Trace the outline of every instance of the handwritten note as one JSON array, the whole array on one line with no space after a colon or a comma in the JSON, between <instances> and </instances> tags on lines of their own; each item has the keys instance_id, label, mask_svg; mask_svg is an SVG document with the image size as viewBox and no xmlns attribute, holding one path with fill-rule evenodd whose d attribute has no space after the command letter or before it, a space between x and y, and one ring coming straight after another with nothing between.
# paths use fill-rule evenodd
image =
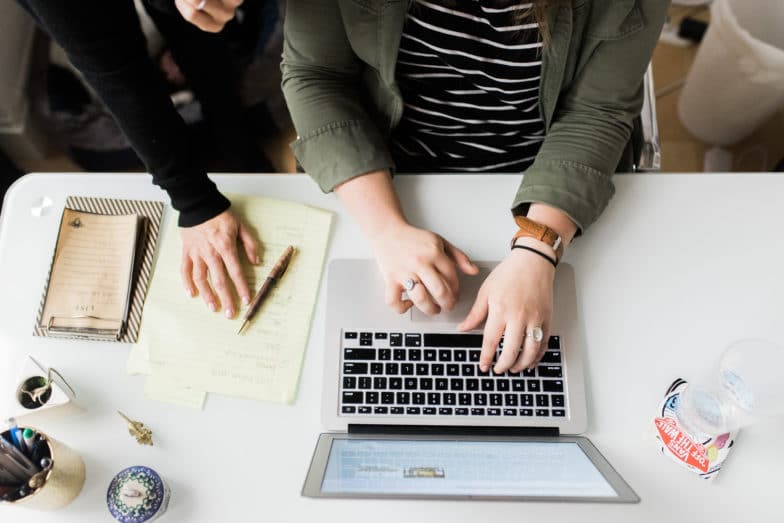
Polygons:
<instances>
[{"instance_id":1,"label":"handwritten note","mask_svg":"<svg viewBox=\"0 0 784 523\"><path fill-rule=\"evenodd\" d=\"M287 245L295 246L296 252L284 276L275 287L251 323L241 335L236 334L243 317L228 320L219 313L211 313L200 298L191 298L186 295L179 276L180 244L176 225L172 219L164 235L144 313L141 336L129 359L129 371L147 371L156 383L147 387L148 397L194 406L198 405L198 394L206 391L272 402L291 403L295 396L328 243L332 215L327 211L296 203L272 199L233 195L231 209L250 225L263 247L262 266L244 266L251 288L257 289ZM145 350L149 364L145 366Z\"/></svg>"},{"instance_id":2,"label":"handwritten note","mask_svg":"<svg viewBox=\"0 0 784 523\"><path fill-rule=\"evenodd\" d=\"M127 316L131 289L136 246L140 222L137 215L108 216L66 209L63 214L40 326L48 328L52 332L59 329L68 330L119 331Z\"/></svg>"}]
</instances>

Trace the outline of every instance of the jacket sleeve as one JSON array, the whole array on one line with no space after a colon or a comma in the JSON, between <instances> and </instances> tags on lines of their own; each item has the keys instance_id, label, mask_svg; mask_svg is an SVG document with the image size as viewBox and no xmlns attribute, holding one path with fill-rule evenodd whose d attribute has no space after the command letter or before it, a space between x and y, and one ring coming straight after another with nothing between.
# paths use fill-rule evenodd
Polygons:
<instances>
[{"instance_id":1,"label":"jacket sleeve","mask_svg":"<svg viewBox=\"0 0 784 523\"><path fill-rule=\"evenodd\" d=\"M590 53L578 70L572 83L561 93L545 139L533 164L527 169L513 204L513 213L525 212L529 203L542 202L560 209L569 215L581 231L594 222L606 207L614 192L611 179L631 134L634 119L640 112L642 104L643 78L662 27L669 2L665 0L641 0L630 3L634 4L630 12L643 26L613 35L604 32L600 22L592 14L583 45ZM594 10L602 9L603 2L594 2Z\"/></svg>"},{"instance_id":2,"label":"jacket sleeve","mask_svg":"<svg viewBox=\"0 0 784 523\"><path fill-rule=\"evenodd\" d=\"M288 0L285 18L282 70L282 87L298 136L292 147L296 157L307 173L317 181L323 191L328 192L338 185L356 176L376 170L392 168L393 162L383 136L361 102L361 75L365 65L354 53L347 37L337 0Z\"/></svg>"}]
</instances>

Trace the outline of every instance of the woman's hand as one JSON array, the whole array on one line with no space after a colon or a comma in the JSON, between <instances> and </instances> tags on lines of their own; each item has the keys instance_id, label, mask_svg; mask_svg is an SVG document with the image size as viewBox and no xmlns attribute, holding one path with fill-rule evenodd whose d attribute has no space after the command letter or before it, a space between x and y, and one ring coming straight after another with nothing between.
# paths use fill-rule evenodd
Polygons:
<instances>
[{"instance_id":1,"label":"woman's hand","mask_svg":"<svg viewBox=\"0 0 784 523\"><path fill-rule=\"evenodd\" d=\"M482 349L479 365L482 371L487 371L492 364L500 339L504 336L503 349L493 369L497 374L506 371L517 372L533 367L541 358L547 347L553 302L553 285L555 269L549 262L536 254L525 250L514 249L507 256L491 273L482 285L472 308L466 318L457 326L460 331L474 330L487 318L484 330ZM535 327L541 327L543 334L541 341L537 343L530 334ZM537 250L548 253L546 244L535 241Z\"/></svg>"},{"instance_id":2,"label":"woman's hand","mask_svg":"<svg viewBox=\"0 0 784 523\"><path fill-rule=\"evenodd\" d=\"M201 224L187 228L181 228L182 248L181 274L186 291L192 296L200 294L207 305L213 312L222 307L227 318L233 317L236 312L232 293L233 287L244 305L250 303L250 291L241 268L237 245L239 241L248 260L254 264L259 264L258 247L253 236L243 223L228 210Z\"/></svg>"},{"instance_id":3,"label":"woman's hand","mask_svg":"<svg viewBox=\"0 0 784 523\"><path fill-rule=\"evenodd\" d=\"M403 222L386 229L383 235L375 236L372 240L376 258L385 282L386 303L393 310L399 313L404 313L414 305L428 315L438 314L442 309L451 310L457 301L459 293L458 269L467 274L476 275L479 269L471 262L466 254L433 232L417 228ZM408 278L416 282L413 288L406 293L409 299L403 300L401 296L404 290L403 284Z\"/></svg>"},{"instance_id":4,"label":"woman's hand","mask_svg":"<svg viewBox=\"0 0 784 523\"><path fill-rule=\"evenodd\" d=\"M175 5L183 18L203 31L215 33L220 32L228 21L234 18L236 10L243 2L243 0L175 0Z\"/></svg>"}]
</instances>

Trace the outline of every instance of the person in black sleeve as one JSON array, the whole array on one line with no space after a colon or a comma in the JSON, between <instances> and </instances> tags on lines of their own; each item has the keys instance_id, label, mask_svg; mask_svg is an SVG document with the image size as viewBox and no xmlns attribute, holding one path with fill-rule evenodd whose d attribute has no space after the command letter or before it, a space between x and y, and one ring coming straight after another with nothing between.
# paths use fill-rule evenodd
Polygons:
<instances>
[{"instance_id":1,"label":"person in black sleeve","mask_svg":"<svg viewBox=\"0 0 784 523\"><path fill-rule=\"evenodd\" d=\"M70 60L107 106L153 177L153 182L168 192L173 207L178 211L182 243L182 276L186 291L192 296L199 294L213 312L222 309L228 318L237 313L232 290L247 305L251 293L241 270L238 244L252 264L259 263L258 245L248 228L231 213L229 202L210 179L184 122L173 107L160 75L147 53L146 44L132 0L17 0L66 52ZM234 171L261 171L269 169L242 125L236 74L227 47L219 34L243 0L144 0L145 7L167 41L202 105L206 118L217 131L211 145L232 162L227 166Z\"/></svg>"}]
</instances>

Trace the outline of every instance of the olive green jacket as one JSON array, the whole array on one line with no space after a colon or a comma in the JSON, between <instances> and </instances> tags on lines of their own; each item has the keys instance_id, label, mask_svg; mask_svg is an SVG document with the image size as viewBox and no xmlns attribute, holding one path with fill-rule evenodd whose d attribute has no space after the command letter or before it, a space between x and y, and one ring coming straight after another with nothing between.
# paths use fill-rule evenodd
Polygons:
<instances>
[{"instance_id":1,"label":"olive green jacket","mask_svg":"<svg viewBox=\"0 0 784 523\"><path fill-rule=\"evenodd\" d=\"M533 164L526 171L511 208L525 208L530 202L543 202L565 211L582 230L598 218L615 191L610 178L618 166L631 134L634 118L640 113L643 93L642 80L661 29L670 0L574 0L550 13L551 42L543 51L539 104L547 135ZM395 80L395 66L409 0L289 0L286 11L282 86L298 135L292 146L298 161L326 192L347 180L371 171L395 167L387 143L391 131L400 121L404 103Z\"/></svg>"}]
</instances>

